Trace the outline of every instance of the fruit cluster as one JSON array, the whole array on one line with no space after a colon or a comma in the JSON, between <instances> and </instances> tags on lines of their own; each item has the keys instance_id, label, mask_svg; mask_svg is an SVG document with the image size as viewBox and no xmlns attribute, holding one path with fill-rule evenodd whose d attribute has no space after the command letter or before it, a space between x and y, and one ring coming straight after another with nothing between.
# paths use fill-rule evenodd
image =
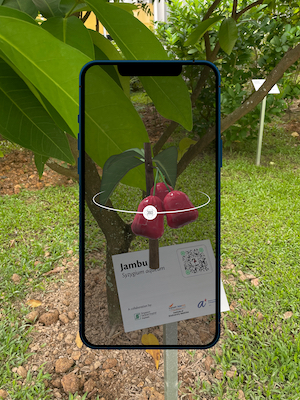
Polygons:
<instances>
[{"instance_id":1,"label":"fruit cluster","mask_svg":"<svg viewBox=\"0 0 300 400\"><path fill-rule=\"evenodd\" d=\"M173 213L166 213L167 223L169 227L176 229L195 221L198 217L198 213L197 209L190 210L182 212L175 212L178 211L194 208L194 206L186 194L180 191L175 190L170 186L168 184L169 190L163 182L161 182L156 184L155 193L154 191L154 187L152 188L149 196L142 200L138 207L138 212L142 212L148 206L154 206L158 212L169 211L176 211ZM157 214L154 219L146 219L143 214L137 213L131 226L132 232L137 235L152 239L158 239L164 234L164 214ZM155 195L153 197L153 191Z\"/></svg>"}]
</instances>

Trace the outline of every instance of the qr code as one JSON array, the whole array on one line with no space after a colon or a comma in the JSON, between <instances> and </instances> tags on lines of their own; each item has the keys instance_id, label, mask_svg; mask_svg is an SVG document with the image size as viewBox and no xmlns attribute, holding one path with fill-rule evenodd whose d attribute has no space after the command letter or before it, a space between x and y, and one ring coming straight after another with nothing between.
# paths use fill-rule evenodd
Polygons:
<instances>
[{"instance_id":1,"label":"qr code","mask_svg":"<svg viewBox=\"0 0 300 400\"><path fill-rule=\"evenodd\" d=\"M185 275L189 275L201 273L210 272L210 267L202 248L201 249L195 248L194 249L182 251L180 252L182 263L184 269Z\"/></svg>"}]
</instances>

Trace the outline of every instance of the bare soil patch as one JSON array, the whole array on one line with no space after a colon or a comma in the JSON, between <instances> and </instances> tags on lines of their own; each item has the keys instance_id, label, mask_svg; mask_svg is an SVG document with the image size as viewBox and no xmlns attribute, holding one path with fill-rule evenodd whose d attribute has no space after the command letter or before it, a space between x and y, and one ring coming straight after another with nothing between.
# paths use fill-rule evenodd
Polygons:
<instances>
[{"instance_id":1,"label":"bare soil patch","mask_svg":"<svg viewBox=\"0 0 300 400\"><path fill-rule=\"evenodd\" d=\"M68 395L65 391L65 387L72 393L78 392L80 396L87 391L90 399L96 399L98 394L100 400L131 400L135 399L148 400L163 400L164 386L164 363L162 350L158 371L152 357L143 350L94 350L87 347L78 340L78 315L79 311L78 298L79 285L78 262L77 256L70 255L57 265L57 277L61 277L63 281L49 283L45 292L28 293L24 302L30 299L40 300L42 304L34 309L38 315L34 324L34 329L30 335L32 341L28 350L33 354L23 366L26 372L30 370L35 377L40 367L44 365L43 369L51 374L51 379L46 383L52 391L52 399L69 399ZM198 378L202 382L206 381L210 384L222 378L211 355L221 354L222 337L220 341L213 349L190 352L183 350L178 350L178 379L180 383L179 398L192 400L191 392L196 388ZM48 320L50 325L44 325L46 319L44 314L51 314L53 318ZM202 395L202 399L213 400L207 395Z\"/></svg>"}]
</instances>

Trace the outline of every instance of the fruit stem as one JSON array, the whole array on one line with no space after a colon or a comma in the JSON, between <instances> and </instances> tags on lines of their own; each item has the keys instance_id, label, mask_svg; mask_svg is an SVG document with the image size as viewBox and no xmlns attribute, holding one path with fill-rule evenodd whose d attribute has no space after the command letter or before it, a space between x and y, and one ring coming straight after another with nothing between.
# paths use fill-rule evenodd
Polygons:
<instances>
[{"instance_id":1,"label":"fruit stem","mask_svg":"<svg viewBox=\"0 0 300 400\"><path fill-rule=\"evenodd\" d=\"M166 182L164 176L158 167L157 166L157 170L158 170L163 181L163 182L168 190L170 193L171 191L168 184Z\"/></svg>"},{"instance_id":2,"label":"fruit stem","mask_svg":"<svg viewBox=\"0 0 300 400\"><path fill-rule=\"evenodd\" d=\"M155 196L156 185L158 180L159 172L158 174L158 169L157 167L154 183L153 196Z\"/></svg>"}]
</instances>

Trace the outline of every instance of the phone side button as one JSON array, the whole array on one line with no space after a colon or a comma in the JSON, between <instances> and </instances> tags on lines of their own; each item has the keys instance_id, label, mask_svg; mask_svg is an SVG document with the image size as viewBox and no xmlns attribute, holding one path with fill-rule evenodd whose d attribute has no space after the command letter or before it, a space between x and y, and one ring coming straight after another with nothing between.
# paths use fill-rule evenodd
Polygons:
<instances>
[{"instance_id":1,"label":"phone side button","mask_svg":"<svg viewBox=\"0 0 300 400\"><path fill-rule=\"evenodd\" d=\"M220 161L219 165L220 163L220 168L222 168L222 159L223 153L222 155L223 151L223 146L222 139L220 139Z\"/></svg>"}]
</instances>

